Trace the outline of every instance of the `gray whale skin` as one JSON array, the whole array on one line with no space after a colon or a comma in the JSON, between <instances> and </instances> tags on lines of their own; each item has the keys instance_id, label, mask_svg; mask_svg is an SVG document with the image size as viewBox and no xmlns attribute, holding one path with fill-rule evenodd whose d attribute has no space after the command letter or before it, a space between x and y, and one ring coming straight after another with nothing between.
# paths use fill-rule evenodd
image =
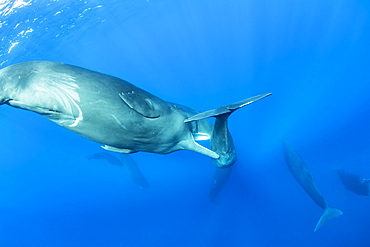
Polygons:
<instances>
[{"instance_id":1,"label":"gray whale skin","mask_svg":"<svg viewBox=\"0 0 370 247\"><path fill-rule=\"evenodd\" d=\"M269 95L263 94L223 107L201 113L193 109L178 104L167 102L141 89L128 82L118 78L86 69L61 63L45 61L32 61L11 65L0 70L0 104L6 104L13 107L31 111L39 114L65 128L94 141L103 144L104 149L120 153L132 153L140 151L165 154L180 150L191 150L211 157L218 167L227 167L233 164L236 158L233 142L227 126L227 119L233 111ZM199 145L196 140L210 139L211 145L211 150ZM208 117L216 117L214 126L208 121Z\"/></svg>"}]
</instances>

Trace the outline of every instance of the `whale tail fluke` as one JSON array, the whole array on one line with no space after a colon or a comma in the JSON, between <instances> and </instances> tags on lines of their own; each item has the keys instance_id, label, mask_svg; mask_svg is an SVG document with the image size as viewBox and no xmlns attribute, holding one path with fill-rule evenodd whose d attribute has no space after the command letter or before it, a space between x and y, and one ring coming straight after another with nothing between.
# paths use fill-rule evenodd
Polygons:
<instances>
[{"instance_id":1,"label":"whale tail fluke","mask_svg":"<svg viewBox=\"0 0 370 247\"><path fill-rule=\"evenodd\" d=\"M266 93L268 94L263 94L252 97L232 104L215 109L203 112L192 116L188 118L184 121L185 123L200 120L211 117L217 118L213 127L212 135L210 143L211 145L211 150L216 153L219 157L216 158L212 157L214 162L217 167L221 168L225 168L230 166L234 164L236 160L236 152L234 146L233 140L229 131L228 126L228 118L232 112L256 101L271 95L271 93Z\"/></svg>"},{"instance_id":2,"label":"whale tail fluke","mask_svg":"<svg viewBox=\"0 0 370 247\"><path fill-rule=\"evenodd\" d=\"M324 225L327 221L336 217L338 217L342 215L344 213L338 209L334 208L326 207L314 230L315 232Z\"/></svg>"},{"instance_id":3,"label":"whale tail fluke","mask_svg":"<svg viewBox=\"0 0 370 247\"><path fill-rule=\"evenodd\" d=\"M211 117L215 117L223 115L228 115L236 110L241 108L254 102L261 99L266 97L272 94L273 93L266 93L268 94L263 94L252 97L249 98L226 106L219 107L219 108L203 112L192 116L186 119L184 122L189 122L203 119Z\"/></svg>"}]
</instances>

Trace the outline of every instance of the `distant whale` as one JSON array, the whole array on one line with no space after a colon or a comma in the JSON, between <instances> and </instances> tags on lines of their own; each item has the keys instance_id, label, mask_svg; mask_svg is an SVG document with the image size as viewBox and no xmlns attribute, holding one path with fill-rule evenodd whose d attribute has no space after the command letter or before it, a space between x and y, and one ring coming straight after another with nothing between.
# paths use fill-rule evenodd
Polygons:
<instances>
[{"instance_id":1,"label":"distant whale","mask_svg":"<svg viewBox=\"0 0 370 247\"><path fill-rule=\"evenodd\" d=\"M99 152L87 157L90 160L94 159L101 160L105 160L109 163L113 165L118 166L120 167L125 166L129 173L133 182L138 185L141 189L145 189L149 187L149 185L146 179L139 168L135 160L128 154L120 154L120 159L106 152Z\"/></svg>"},{"instance_id":2,"label":"distant whale","mask_svg":"<svg viewBox=\"0 0 370 247\"><path fill-rule=\"evenodd\" d=\"M370 179L362 178L361 176L347 172L341 169L341 170L336 171L339 177L345 188L346 189L355 193L359 195L369 196L370 194Z\"/></svg>"},{"instance_id":3,"label":"distant whale","mask_svg":"<svg viewBox=\"0 0 370 247\"><path fill-rule=\"evenodd\" d=\"M324 211L314 230L315 232L321 227L329 220L336 217L342 215L341 211L335 208L328 207L323 197L319 191L312 178L312 177L303 160L293 147L286 142L283 142L283 145L285 160L291 173L292 173L294 177L315 203L319 206L324 209Z\"/></svg>"},{"instance_id":4,"label":"distant whale","mask_svg":"<svg viewBox=\"0 0 370 247\"><path fill-rule=\"evenodd\" d=\"M233 167L234 166L230 166L222 169L216 169L214 177L212 183L211 189L208 196L209 202L216 204L218 204L216 200L217 195L218 195L224 186L227 182L231 174Z\"/></svg>"},{"instance_id":5,"label":"distant whale","mask_svg":"<svg viewBox=\"0 0 370 247\"><path fill-rule=\"evenodd\" d=\"M122 167L123 165L123 163L116 157L112 155L105 152L97 152L99 153L94 153L93 155L86 157L90 160L94 159L97 160L105 160L109 163L116 166Z\"/></svg>"},{"instance_id":6,"label":"distant whale","mask_svg":"<svg viewBox=\"0 0 370 247\"><path fill-rule=\"evenodd\" d=\"M221 168L232 165L236 159L234 145L227 124L227 119L232 112L244 106L270 95L265 93L233 104L202 113L188 107L173 103L167 102L125 81L115 77L74 66L60 63L44 61L34 61L12 65L0 70L0 104L5 104L37 113L65 128L94 141L103 144L105 149L120 153L132 153L140 151L165 154L180 150L191 150L211 157L216 165ZM200 145L195 140L210 139L212 150ZM206 118L217 117L213 128Z\"/></svg>"}]
</instances>

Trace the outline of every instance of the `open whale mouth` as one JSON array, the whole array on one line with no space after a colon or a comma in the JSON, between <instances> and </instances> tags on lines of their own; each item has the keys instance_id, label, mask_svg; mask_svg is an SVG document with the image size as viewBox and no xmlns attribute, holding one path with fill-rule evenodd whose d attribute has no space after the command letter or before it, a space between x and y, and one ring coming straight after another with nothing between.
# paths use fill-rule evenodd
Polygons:
<instances>
[{"instance_id":1,"label":"open whale mouth","mask_svg":"<svg viewBox=\"0 0 370 247\"><path fill-rule=\"evenodd\" d=\"M39 114L63 126L75 127L83 118L82 116L82 112L79 106L74 102L75 107L78 112L77 117L74 116L73 111L69 113L57 109L53 109L48 107L34 106L30 104L23 103L23 102L12 99L7 99L6 101L2 102L0 102L0 104L7 104L13 107L22 109L34 112Z\"/></svg>"},{"instance_id":2,"label":"open whale mouth","mask_svg":"<svg viewBox=\"0 0 370 247\"><path fill-rule=\"evenodd\" d=\"M0 100L0 105L6 104L10 104L8 102L12 100L13 99L4 99Z\"/></svg>"},{"instance_id":3,"label":"open whale mouth","mask_svg":"<svg viewBox=\"0 0 370 247\"><path fill-rule=\"evenodd\" d=\"M52 109L41 107L38 108L41 109L37 112L41 115L46 116L51 119L52 118L57 118L55 119L62 117L67 116L65 115L68 115L63 112L58 110Z\"/></svg>"},{"instance_id":4,"label":"open whale mouth","mask_svg":"<svg viewBox=\"0 0 370 247\"><path fill-rule=\"evenodd\" d=\"M74 114L70 114L60 110L47 108L43 107L38 107L38 109L36 112L53 121L60 125L65 126L73 127L77 126L79 122L83 119L82 114L80 107L76 105L76 107L78 111L78 117L74 116Z\"/></svg>"}]
</instances>

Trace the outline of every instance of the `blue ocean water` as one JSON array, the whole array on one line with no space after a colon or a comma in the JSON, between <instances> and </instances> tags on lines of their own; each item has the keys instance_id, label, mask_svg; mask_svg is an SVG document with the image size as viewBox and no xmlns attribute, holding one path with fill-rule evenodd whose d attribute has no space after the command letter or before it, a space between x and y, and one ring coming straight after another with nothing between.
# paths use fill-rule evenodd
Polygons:
<instances>
[{"instance_id":1,"label":"blue ocean water","mask_svg":"<svg viewBox=\"0 0 370 247\"><path fill-rule=\"evenodd\" d=\"M217 204L209 203L208 196L216 169L210 158L186 150L166 155L139 153L132 155L150 186L144 190L133 182L128 167L112 165L103 160L92 160L87 157L102 151L99 145L64 129L36 114L1 105L0 118L1 129L0 202L0 246L221 246L370 246L370 198L345 190L336 173L336 169L343 169L370 178L370 103L369 99L370 29L370 5L368 1L308 1L286 0L281 1L217 0L88 0L84 1L56 0L2 0L0 4L0 68L23 61L48 60L72 64L122 78L168 101L182 104L203 111L259 94L273 92L272 96L239 110L230 117L230 127L238 154L238 160L228 181L217 197ZM280 142L284 139L289 140L304 159L318 187L329 205L341 209L343 215L330 221L316 232L312 232L322 212L288 172Z\"/></svg>"}]
</instances>

